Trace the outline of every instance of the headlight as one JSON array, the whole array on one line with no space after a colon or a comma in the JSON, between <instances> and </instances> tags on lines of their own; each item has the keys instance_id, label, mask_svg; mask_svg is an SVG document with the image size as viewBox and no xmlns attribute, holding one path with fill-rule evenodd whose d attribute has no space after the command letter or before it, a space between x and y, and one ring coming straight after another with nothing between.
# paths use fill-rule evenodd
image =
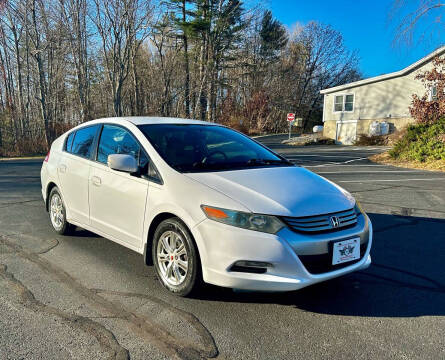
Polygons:
<instances>
[{"instance_id":1,"label":"headlight","mask_svg":"<svg viewBox=\"0 0 445 360\"><path fill-rule=\"evenodd\" d=\"M279 219L273 216L263 215L231 210L207 206L208 205L201 205L202 210L209 219L233 226L251 230L275 234L285 226Z\"/></svg>"},{"instance_id":2,"label":"headlight","mask_svg":"<svg viewBox=\"0 0 445 360\"><path fill-rule=\"evenodd\" d=\"M357 215L364 214L365 214L365 213L361 205L358 200L355 200L355 204L354 209Z\"/></svg>"}]
</instances>

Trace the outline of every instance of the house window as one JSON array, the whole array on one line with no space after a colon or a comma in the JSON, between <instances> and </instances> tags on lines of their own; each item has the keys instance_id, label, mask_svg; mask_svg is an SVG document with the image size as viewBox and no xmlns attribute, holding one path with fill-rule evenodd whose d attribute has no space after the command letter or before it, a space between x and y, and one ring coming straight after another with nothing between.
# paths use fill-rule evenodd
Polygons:
<instances>
[{"instance_id":1,"label":"house window","mask_svg":"<svg viewBox=\"0 0 445 360\"><path fill-rule=\"evenodd\" d=\"M428 100L432 101L436 101L437 99L437 87L435 86L431 86L430 91L430 99Z\"/></svg>"},{"instance_id":2,"label":"house window","mask_svg":"<svg viewBox=\"0 0 445 360\"><path fill-rule=\"evenodd\" d=\"M335 108L334 106L335 112L343 111L343 97L342 95L340 96L335 96Z\"/></svg>"},{"instance_id":3,"label":"house window","mask_svg":"<svg viewBox=\"0 0 445 360\"><path fill-rule=\"evenodd\" d=\"M352 94L347 94L343 95L338 95L334 97L334 112L352 112L354 109L354 95Z\"/></svg>"}]
</instances>

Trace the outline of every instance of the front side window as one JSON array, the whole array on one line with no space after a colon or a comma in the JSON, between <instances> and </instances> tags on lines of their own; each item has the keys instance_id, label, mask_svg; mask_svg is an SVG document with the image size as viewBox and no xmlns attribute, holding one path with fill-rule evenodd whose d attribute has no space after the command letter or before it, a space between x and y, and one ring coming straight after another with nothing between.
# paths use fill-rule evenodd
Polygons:
<instances>
[{"instance_id":1,"label":"front side window","mask_svg":"<svg viewBox=\"0 0 445 360\"><path fill-rule=\"evenodd\" d=\"M352 112L354 109L354 95L352 94L348 94L346 95L338 95L334 97L334 111L337 112Z\"/></svg>"},{"instance_id":2,"label":"front side window","mask_svg":"<svg viewBox=\"0 0 445 360\"><path fill-rule=\"evenodd\" d=\"M150 180L158 183L162 183L161 178L156 168L140 145L129 131L119 126L111 125L104 125L100 138L98 146L97 161L107 164L108 156L112 154L123 154L132 155L137 160L140 170L140 175L146 176Z\"/></svg>"},{"instance_id":3,"label":"front side window","mask_svg":"<svg viewBox=\"0 0 445 360\"><path fill-rule=\"evenodd\" d=\"M140 129L163 159L173 168L181 172L200 172L226 170L255 167L286 166L293 166L288 161L278 156L249 138L235 131L221 126L186 124L152 124L150 125L139 125Z\"/></svg>"},{"instance_id":4,"label":"front side window","mask_svg":"<svg viewBox=\"0 0 445 360\"><path fill-rule=\"evenodd\" d=\"M108 159L108 155L115 154L125 154L132 155L139 163L140 157L140 146L130 133L122 127L111 125L104 125L99 142L97 157L97 161L107 164ZM143 160L147 163L149 160Z\"/></svg>"},{"instance_id":5,"label":"front side window","mask_svg":"<svg viewBox=\"0 0 445 360\"><path fill-rule=\"evenodd\" d=\"M81 157L90 158L93 150L93 144L96 133L98 129L98 125L93 125L95 126L90 126L77 130L74 137L71 148L71 153L81 156Z\"/></svg>"}]
</instances>

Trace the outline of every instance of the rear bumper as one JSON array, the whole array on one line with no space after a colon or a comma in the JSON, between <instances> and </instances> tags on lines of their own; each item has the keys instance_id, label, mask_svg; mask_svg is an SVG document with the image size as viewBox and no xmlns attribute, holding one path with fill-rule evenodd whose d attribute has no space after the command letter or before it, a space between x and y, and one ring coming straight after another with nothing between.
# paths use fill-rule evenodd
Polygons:
<instances>
[{"instance_id":1,"label":"rear bumper","mask_svg":"<svg viewBox=\"0 0 445 360\"><path fill-rule=\"evenodd\" d=\"M292 291L369 267L371 263L370 251L372 244L372 225L367 217L361 216L362 220L354 228L333 233L312 236L299 234L285 228L275 235L262 233L236 228L209 220L203 221L192 230L197 241L202 263L204 281L216 285L225 287L259 291ZM317 274L310 273L306 268L298 255L320 255L328 253L328 245L331 241L350 238L360 236L364 251L359 261L347 265L347 262L342 268ZM267 262L273 265L263 274L231 271L232 264L240 260L245 260Z\"/></svg>"}]
</instances>

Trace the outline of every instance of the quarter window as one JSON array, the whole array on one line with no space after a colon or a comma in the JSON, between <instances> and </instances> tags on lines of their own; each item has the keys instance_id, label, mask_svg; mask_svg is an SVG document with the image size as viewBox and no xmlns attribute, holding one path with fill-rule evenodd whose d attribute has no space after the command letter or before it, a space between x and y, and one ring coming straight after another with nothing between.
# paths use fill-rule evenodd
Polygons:
<instances>
[{"instance_id":1,"label":"quarter window","mask_svg":"<svg viewBox=\"0 0 445 360\"><path fill-rule=\"evenodd\" d=\"M90 126L77 130L72 143L71 149L71 153L81 156L81 157L90 158L92 153L94 139L98 128L98 125Z\"/></svg>"},{"instance_id":2,"label":"quarter window","mask_svg":"<svg viewBox=\"0 0 445 360\"><path fill-rule=\"evenodd\" d=\"M68 136L66 140L65 150L68 152L71 152L71 150L74 138L75 132L71 132Z\"/></svg>"},{"instance_id":3,"label":"quarter window","mask_svg":"<svg viewBox=\"0 0 445 360\"><path fill-rule=\"evenodd\" d=\"M334 97L334 111L337 112L352 112L354 109L354 95L352 94L348 94L346 95L338 95Z\"/></svg>"}]
</instances>

